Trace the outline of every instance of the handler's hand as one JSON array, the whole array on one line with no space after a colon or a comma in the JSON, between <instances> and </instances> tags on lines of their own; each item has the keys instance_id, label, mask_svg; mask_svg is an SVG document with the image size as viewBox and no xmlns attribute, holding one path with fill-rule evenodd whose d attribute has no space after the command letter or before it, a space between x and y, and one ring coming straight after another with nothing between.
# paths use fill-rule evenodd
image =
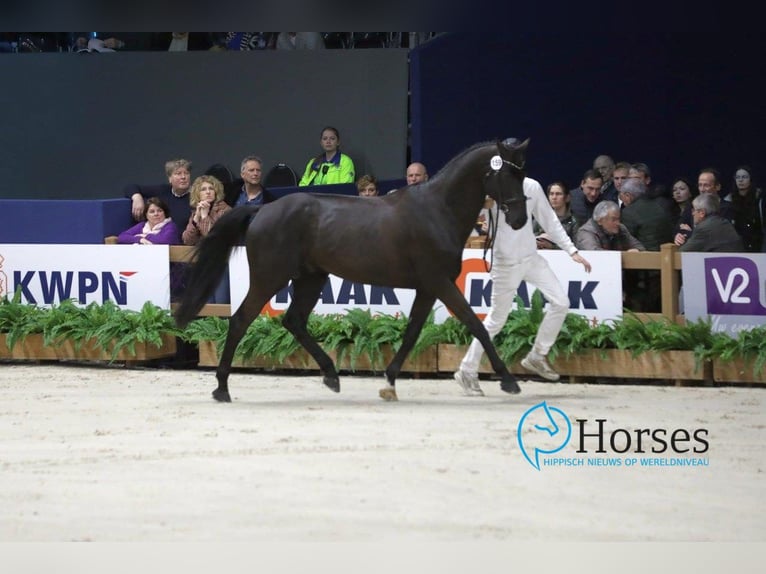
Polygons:
<instances>
[{"instance_id":1,"label":"handler's hand","mask_svg":"<svg viewBox=\"0 0 766 574\"><path fill-rule=\"evenodd\" d=\"M577 252L571 256L572 260L583 265L587 273L590 273L592 269L591 265L588 260L583 257Z\"/></svg>"}]
</instances>

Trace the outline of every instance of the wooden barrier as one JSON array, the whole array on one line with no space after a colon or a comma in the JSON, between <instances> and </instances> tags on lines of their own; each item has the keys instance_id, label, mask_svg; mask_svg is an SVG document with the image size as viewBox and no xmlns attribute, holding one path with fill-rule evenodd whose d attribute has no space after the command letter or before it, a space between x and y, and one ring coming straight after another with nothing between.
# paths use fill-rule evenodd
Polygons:
<instances>
[{"instance_id":1,"label":"wooden barrier","mask_svg":"<svg viewBox=\"0 0 766 574\"><path fill-rule=\"evenodd\" d=\"M653 270L659 270L661 277L661 313L639 313L638 315L642 320L647 321L666 319L683 325L685 319L683 315L679 314L679 296L680 286L681 256L676 245L671 243L662 244L660 252L622 252L622 269ZM212 316L229 317L232 311L229 304L206 304L200 311L199 316ZM189 262L192 254L193 247L187 246L170 246L170 262ZM478 243L479 238L470 238L467 247L480 248ZM178 305L174 304L170 306L174 309Z\"/></svg>"}]
</instances>

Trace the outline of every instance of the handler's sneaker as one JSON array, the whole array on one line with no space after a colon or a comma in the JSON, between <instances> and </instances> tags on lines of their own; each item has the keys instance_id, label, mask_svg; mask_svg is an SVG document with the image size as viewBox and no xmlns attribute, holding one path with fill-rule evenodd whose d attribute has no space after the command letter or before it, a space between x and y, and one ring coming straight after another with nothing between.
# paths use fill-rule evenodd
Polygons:
<instances>
[{"instance_id":1,"label":"handler's sneaker","mask_svg":"<svg viewBox=\"0 0 766 574\"><path fill-rule=\"evenodd\" d=\"M558 381L560 378L559 374L551 367L544 355L541 355L531 350L524 359L522 359L521 364L524 368L535 373L544 378L551 381Z\"/></svg>"},{"instance_id":2,"label":"handler's sneaker","mask_svg":"<svg viewBox=\"0 0 766 574\"><path fill-rule=\"evenodd\" d=\"M454 378L457 383L462 389L465 396L485 396L481 388L480 388L477 376L470 376L462 371L459 370L454 373Z\"/></svg>"}]
</instances>

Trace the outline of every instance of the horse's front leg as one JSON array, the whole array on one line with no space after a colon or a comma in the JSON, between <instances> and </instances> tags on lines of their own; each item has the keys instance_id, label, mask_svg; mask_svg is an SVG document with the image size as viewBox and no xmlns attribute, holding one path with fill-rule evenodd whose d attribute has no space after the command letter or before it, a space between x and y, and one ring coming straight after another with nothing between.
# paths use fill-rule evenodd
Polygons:
<instances>
[{"instance_id":1,"label":"horse's front leg","mask_svg":"<svg viewBox=\"0 0 766 574\"><path fill-rule=\"evenodd\" d=\"M424 294L418 291L410 312L410 319L404 333L402 343L386 370L386 378L389 385L379 390L379 396L386 401L397 401L398 399L395 388L395 382L404 362L412 348L416 343L426 319L434 304L435 300L434 296Z\"/></svg>"},{"instance_id":2,"label":"horse's front leg","mask_svg":"<svg viewBox=\"0 0 766 574\"><path fill-rule=\"evenodd\" d=\"M507 393L516 394L521 391L516 379L508 370L505 364L499 356L489 334L483 324L473 311L463 295L454 283L450 282L438 292L438 297L454 314L462 323L466 325L471 333L482 345L494 370L501 378L500 389Z\"/></svg>"},{"instance_id":3,"label":"horse's front leg","mask_svg":"<svg viewBox=\"0 0 766 574\"><path fill-rule=\"evenodd\" d=\"M283 324L316 361L323 376L323 383L334 392L340 392L340 386L339 377L333 361L310 334L307 328L308 319L319 295L327 280L328 274L318 273L311 275L305 275L293 280L293 292L292 301L282 320Z\"/></svg>"}]
</instances>

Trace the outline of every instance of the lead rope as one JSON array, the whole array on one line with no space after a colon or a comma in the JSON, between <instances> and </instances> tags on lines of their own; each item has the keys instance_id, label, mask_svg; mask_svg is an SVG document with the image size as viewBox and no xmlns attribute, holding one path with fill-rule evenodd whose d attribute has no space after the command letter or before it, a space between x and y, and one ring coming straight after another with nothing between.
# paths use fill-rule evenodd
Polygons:
<instances>
[{"instance_id":1,"label":"lead rope","mask_svg":"<svg viewBox=\"0 0 766 574\"><path fill-rule=\"evenodd\" d=\"M494 215L494 211L497 207L497 203L495 203L495 208L491 208L487 209L489 218L488 219L488 224L487 239L485 242L483 250L483 259L486 272L490 272L493 265L493 253L494 255L493 247L497 233L497 224L498 222ZM490 260L487 262L487 253L490 252Z\"/></svg>"}]
</instances>

